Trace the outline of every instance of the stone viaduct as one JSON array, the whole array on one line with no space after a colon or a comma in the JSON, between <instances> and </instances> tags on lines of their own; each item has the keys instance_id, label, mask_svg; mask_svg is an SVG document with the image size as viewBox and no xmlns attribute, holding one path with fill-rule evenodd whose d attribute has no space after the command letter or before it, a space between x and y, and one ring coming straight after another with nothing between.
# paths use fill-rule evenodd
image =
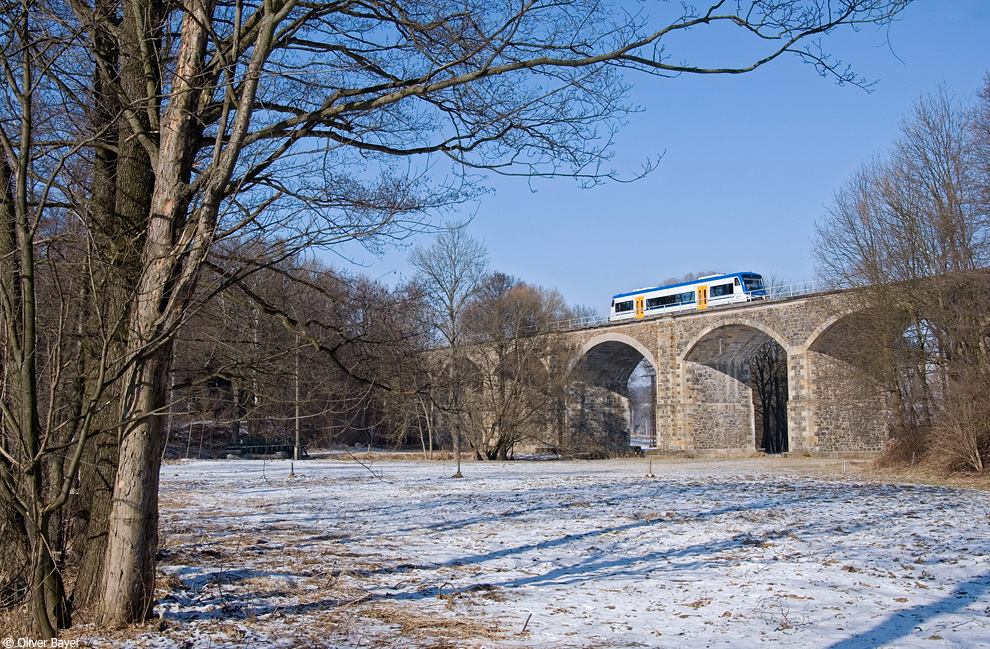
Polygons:
<instances>
[{"instance_id":1,"label":"stone viaduct","mask_svg":"<svg viewBox=\"0 0 990 649\"><path fill-rule=\"evenodd\" d=\"M852 380L847 331L856 325L857 314L852 293L827 292L682 313L573 330L566 333L568 347L574 350L571 373L578 381L614 392L620 404L628 395L628 379L645 358L655 372L655 443L659 450L716 455L735 455L755 452L754 412L749 363L756 350L768 339L776 340L786 352L788 372L788 438L790 452L828 455L879 451L888 436L883 394Z\"/></svg>"}]
</instances>

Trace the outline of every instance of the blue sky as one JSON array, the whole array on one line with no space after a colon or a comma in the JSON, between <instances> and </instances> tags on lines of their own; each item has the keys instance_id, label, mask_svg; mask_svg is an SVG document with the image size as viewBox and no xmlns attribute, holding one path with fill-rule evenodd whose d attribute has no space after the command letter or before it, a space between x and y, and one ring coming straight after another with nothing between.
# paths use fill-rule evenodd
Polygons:
<instances>
[{"instance_id":1,"label":"blue sky","mask_svg":"<svg viewBox=\"0 0 990 649\"><path fill-rule=\"evenodd\" d=\"M838 188L870 157L884 154L898 134L898 123L920 96L943 84L966 101L981 87L990 67L990 0L917 0L890 28L844 32L829 40L831 51L865 77L879 81L872 94L852 86L840 87L792 57L747 75L654 79L632 76L631 102L645 109L631 116L617 137L613 167L630 176L647 160L663 154L659 168L646 178L631 184L611 184L583 190L568 179L492 178L494 192L482 198L467 232L487 245L493 268L532 283L559 290L570 304L585 304L606 313L613 294L656 284L669 277L705 270L728 272L751 270L796 282L814 279L811 239L815 223ZM379 260L369 254L358 255L356 271L393 281L408 278L407 250L392 249Z\"/></svg>"}]
</instances>

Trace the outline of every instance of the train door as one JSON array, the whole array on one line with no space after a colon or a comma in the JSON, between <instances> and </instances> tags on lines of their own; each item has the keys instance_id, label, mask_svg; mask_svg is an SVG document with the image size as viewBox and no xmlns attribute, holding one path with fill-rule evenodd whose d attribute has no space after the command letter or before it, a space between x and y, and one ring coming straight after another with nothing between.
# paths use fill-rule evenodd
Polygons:
<instances>
[{"instance_id":1,"label":"train door","mask_svg":"<svg viewBox=\"0 0 990 649\"><path fill-rule=\"evenodd\" d=\"M645 298L643 297L635 297L635 319L642 319L645 315L644 302Z\"/></svg>"},{"instance_id":2,"label":"train door","mask_svg":"<svg viewBox=\"0 0 990 649\"><path fill-rule=\"evenodd\" d=\"M702 285L697 287L697 309L706 309L708 306L708 285Z\"/></svg>"}]
</instances>

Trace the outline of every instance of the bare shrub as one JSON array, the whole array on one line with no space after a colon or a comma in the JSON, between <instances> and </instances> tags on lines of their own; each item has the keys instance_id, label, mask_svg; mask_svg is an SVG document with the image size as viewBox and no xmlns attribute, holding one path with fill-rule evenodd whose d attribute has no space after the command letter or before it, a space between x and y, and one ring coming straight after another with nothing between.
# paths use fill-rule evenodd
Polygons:
<instances>
[{"instance_id":1,"label":"bare shrub","mask_svg":"<svg viewBox=\"0 0 990 649\"><path fill-rule=\"evenodd\" d=\"M11 628L22 616L15 615L10 612L23 602L27 593L30 561L27 545L23 536L18 534L14 517L18 515L6 501L0 500L0 628Z\"/></svg>"},{"instance_id":2,"label":"bare shrub","mask_svg":"<svg viewBox=\"0 0 990 649\"><path fill-rule=\"evenodd\" d=\"M939 442L933 445L930 452L948 470L966 470L983 473L990 458L990 386L978 368L971 368L965 377L952 381L943 398L934 433Z\"/></svg>"},{"instance_id":3,"label":"bare shrub","mask_svg":"<svg viewBox=\"0 0 990 649\"><path fill-rule=\"evenodd\" d=\"M884 447L881 453L873 463L878 468L886 468L913 464L920 458L925 457L930 446L931 434L927 429L911 426L897 431Z\"/></svg>"}]
</instances>

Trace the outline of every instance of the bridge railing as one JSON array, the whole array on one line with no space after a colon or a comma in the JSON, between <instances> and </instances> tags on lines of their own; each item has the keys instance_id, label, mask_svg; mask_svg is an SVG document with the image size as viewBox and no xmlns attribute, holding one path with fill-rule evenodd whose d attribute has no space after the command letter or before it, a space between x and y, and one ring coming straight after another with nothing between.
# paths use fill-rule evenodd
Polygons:
<instances>
[{"instance_id":1,"label":"bridge railing","mask_svg":"<svg viewBox=\"0 0 990 649\"><path fill-rule=\"evenodd\" d=\"M812 281L780 286L769 286L765 288L766 294L766 300L782 299L814 293L821 289ZM593 314L577 318L557 321L552 324L552 329L558 331L566 331L607 324L610 317L606 314ZM740 303L731 303L723 306L736 306Z\"/></svg>"},{"instance_id":2,"label":"bridge railing","mask_svg":"<svg viewBox=\"0 0 990 649\"><path fill-rule=\"evenodd\" d=\"M564 320L557 321L552 324L553 329L559 331L565 331L606 324L609 322L609 316L595 313L590 315Z\"/></svg>"},{"instance_id":3,"label":"bridge railing","mask_svg":"<svg viewBox=\"0 0 990 649\"><path fill-rule=\"evenodd\" d=\"M779 299L814 293L817 290L815 282L810 281L783 286L770 286L766 288L767 294L767 299Z\"/></svg>"}]
</instances>

